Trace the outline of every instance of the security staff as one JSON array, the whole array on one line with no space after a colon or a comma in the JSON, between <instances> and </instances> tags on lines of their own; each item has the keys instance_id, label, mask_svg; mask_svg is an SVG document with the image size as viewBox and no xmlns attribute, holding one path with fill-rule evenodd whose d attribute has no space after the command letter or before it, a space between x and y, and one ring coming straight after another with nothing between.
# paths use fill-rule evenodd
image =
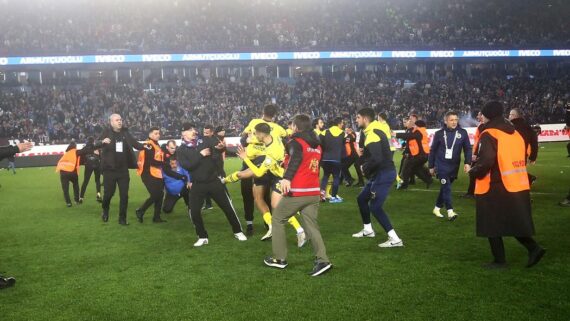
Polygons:
<instances>
[{"instance_id":1,"label":"security staff","mask_svg":"<svg viewBox=\"0 0 570 321\"><path fill-rule=\"evenodd\" d=\"M364 174L369 180L357 198L359 208L363 224L363 229L351 236L356 238L375 237L375 233L372 227L370 216L371 212L376 218L382 226L388 236L388 240L378 246L382 248L400 247L404 246L403 242L398 236L392 226L387 214L383 209L383 205L388 196L391 187L397 176L392 154L388 140L375 116L374 110L370 108L364 108L358 111L356 119L359 127L363 128L364 137L364 146L362 170Z\"/></svg>"},{"instance_id":2,"label":"security staff","mask_svg":"<svg viewBox=\"0 0 570 321\"><path fill-rule=\"evenodd\" d=\"M509 119L514 126L516 131L521 135L525 143L525 148L527 159L527 165L529 164L533 165L536 164L537 157L539 148L538 143L538 136L534 129L525 121L519 108L515 108L509 111ZM536 181L537 177L529 173L529 181L531 185Z\"/></svg>"},{"instance_id":3,"label":"security staff","mask_svg":"<svg viewBox=\"0 0 570 321\"><path fill-rule=\"evenodd\" d=\"M96 199L98 202L102 202L101 191L101 179L100 181L101 173L101 168L100 154L99 150L95 148L94 143L93 137L89 137L86 144L82 149L86 151L82 160L85 166L84 171L84 176L79 198L79 202L82 203L84 198L87 187L90 181L91 176L94 174L95 181L96 187Z\"/></svg>"},{"instance_id":4,"label":"security staff","mask_svg":"<svg viewBox=\"0 0 570 321\"><path fill-rule=\"evenodd\" d=\"M462 150L464 154L464 172L469 173L472 155L472 150L468 134L466 130L458 126L458 114L454 112L447 112L445 116L445 127L435 132L430 151L428 165L431 175L435 175L441 181L440 191L433 212L434 215L440 218L445 217L440 213L440 209L445 205L447 209L448 218L451 222L457 218L457 214L454 210L451 201L452 196L451 191L451 184L456 181L461 159Z\"/></svg>"},{"instance_id":5,"label":"security staff","mask_svg":"<svg viewBox=\"0 0 570 321\"><path fill-rule=\"evenodd\" d=\"M334 119L331 127L324 131L320 138L323 151L321 165L323 169L323 176L321 179L321 200L325 199L326 195L326 187L330 176L332 175L333 179L333 186L332 184L330 203L337 203L344 202L342 198L337 196L340 183L340 176L342 167L341 160L344 154L344 122L342 118L338 117Z\"/></svg>"},{"instance_id":6,"label":"security staff","mask_svg":"<svg viewBox=\"0 0 570 321\"><path fill-rule=\"evenodd\" d=\"M162 207L163 197L163 183L162 168L164 164L164 154L158 143L160 139L160 129L157 127L151 127L148 133L148 138L144 145L145 148L139 153L137 165L137 173L141 178L150 196L136 211L136 216L139 222L143 224L143 218L146 211L150 206L154 204L154 210L153 223L160 223L167 222L160 217Z\"/></svg>"},{"instance_id":7,"label":"security staff","mask_svg":"<svg viewBox=\"0 0 570 321\"><path fill-rule=\"evenodd\" d=\"M289 157L283 177L279 184L283 195L275 209L272 219L272 225L275 226L272 241L272 249L273 255L264 259L264 263L268 266L283 269L287 267L287 246L284 225L299 212L303 221L312 244L315 263L313 269L310 273L311 276L318 276L330 270L332 266L326 253L326 249L318 225L319 193L320 195L319 180L319 163L322 154L318 139L312 130L309 115L296 115L292 126L293 134L287 146Z\"/></svg>"},{"instance_id":8,"label":"security staff","mask_svg":"<svg viewBox=\"0 0 570 321\"><path fill-rule=\"evenodd\" d=\"M190 173L183 168L179 164L175 155L172 155L168 161L169 171L163 170L163 178L166 192L163 204L163 213L171 213L175 205L180 198L183 199L187 207L189 206L189 191L192 185Z\"/></svg>"},{"instance_id":9,"label":"security staff","mask_svg":"<svg viewBox=\"0 0 570 321\"><path fill-rule=\"evenodd\" d=\"M196 126L189 123L184 123L182 130L182 143L176 153L180 165L189 172L192 178L192 190L189 201L190 205L189 212L199 238L193 246L200 247L209 244L208 234L204 226L201 210L206 196L210 195L224 213L232 228L235 238L241 241L247 240L246 236L242 233L241 225L238 218L230 197L225 187L217 176L216 165L211 156L213 146L205 144L202 139L198 139Z\"/></svg>"},{"instance_id":10,"label":"security staff","mask_svg":"<svg viewBox=\"0 0 570 321\"><path fill-rule=\"evenodd\" d=\"M224 173L219 171L219 162L222 157L222 153L225 148L217 138L214 134L214 129L213 125L209 124L204 127L203 132L203 136L202 138L207 145L217 146L212 150L212 154L211 156L217 165L218 176L225 177ZM203 210L209 210L213 209L211 198L210 196L206 196Z\"/></svg>"},{"instance_id":11,"label":"security staff","mask_svg":"<svg viewBox=\"0 0 570 321\"><path fill-rule=\"evenodd\" d=\"M69 183L71 183L73 187L75 205L80 205L79 192L79 186L78 179L80 164L80 157L85 154L85 150L78 151L75 142L71 142L68 146L64 154L58 162L55 171L60 173L60 180L67 207L71 207L72 204L69 193Z\"/></svg>"},{"instance_id":12,"label":"security staff","mask_svg":"<svg viewBox=\"0 0 570 321\"><path fill-rule=\"evenodd\" d=\"M418 119L416 115L409 116L409 118L407 126L412 132L398 133L395 137L406 140L406 150L409 151L409 156L404 163L403 175L402 177L403 183L400 187L400 189L407 189L412 175L416 175L425 182L428 189L434 181L425 165L428 160L428 156L430 152L429 139L425 122Z\"/></svg>"},{"instance_id":13,"label":"security staff","mask_svg":"<svg viewBox=\"0 0 570 321\"><path fill-rule=\"evenodd\" d=\"M123 127L123 122L121 116L117 114L112 114L109 118L109 127L105 128L99 138L95 143L95 148L101 148L101 164L103 176L103 182L104 192L102 206L103 211L102 216L103 222L108 222L110 202L118 185L119 189L120 205L119 212L119 225L128 226L127 217L128 197L130 178L129 169L137 169L137 160L133 148L140 150L144 149L144 145L135 140L127 129Z\"/></svg>"},{"instance_id":14,"label":"security staff","mask_svg":"<svg viewBox=\"0 0 570 321\"><path fill-rule=\"evenodd\" d=\"M506 267L505 252L502 237L507 236L514 236L528 251L528 260L527 267L531 267L540 261L546 251L531 237L534 233L534 227L531 212L530 190L526 167L526 157L524 140L511 123L505 120L503 116L504 109L502 103L495 101L491 101L484 106L482 111L485 130L481 133L479 151L477 164L470 170L476 176L476 214L477 236L488 237L494 259L491 263L484 266L493 269Z\"/></svg>"}]
</instances>

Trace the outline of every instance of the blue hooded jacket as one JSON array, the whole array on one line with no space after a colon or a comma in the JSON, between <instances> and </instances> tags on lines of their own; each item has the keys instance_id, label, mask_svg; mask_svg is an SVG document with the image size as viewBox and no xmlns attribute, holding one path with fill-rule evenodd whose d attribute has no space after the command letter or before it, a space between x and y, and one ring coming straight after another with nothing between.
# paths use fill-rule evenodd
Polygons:
<instances>
[{"instance_id":1,"label":"blue hooded jacket","mask_svg":"<svg viewBox=\"0 0 570 321\"><path fill-rule=\"evenodd\" d=\"M171 195L179 195L183 189L187 182L191 182L191 177L188 171L181 167L177 161L177 167L175 172L187 178L185 180L173 177L167 175L167 174L163 169L163 179L167 193Z\"/></svg>"}]
</instances>

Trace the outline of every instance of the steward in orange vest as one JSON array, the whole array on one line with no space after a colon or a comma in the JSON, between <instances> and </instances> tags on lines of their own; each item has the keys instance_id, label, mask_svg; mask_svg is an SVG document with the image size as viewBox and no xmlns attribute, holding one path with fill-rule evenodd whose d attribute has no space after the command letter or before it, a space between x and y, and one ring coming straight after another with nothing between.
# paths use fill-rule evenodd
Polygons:
<instances>
[{"instance_id":1,"label":"steward in orange vest","mask_svg":"<svg viewBox=\"0 0 570 321\"><path fill-rule=\"evenodd\" d=\"M406 150L404 153L407 157L403 164L402 177L403 183L399 189L407 189L411 176L417 176L425 182L428 188L434 182L425 164L427 163L430 150L429 143L429 139L425 122L421 120L417 120L417 116L411 115L408 121L407 128L413 130L410 132L400 133L396 134L396 138L406 140Z\"/></svg>"},{"instance_id":2,"label":"steward in orange vest","mask_svg":"<svg viewBox=\"0 0 570 321\"><path fill-rule=\"evenodd\" d=\"M146 188L150 195L148 199L136 210L136 215L139 222L142 223L144 214L149 207L154 204L154 213L153 222L158 223L167 222L162 220L160 215L161 213L164 193L163 188L162 170L164 163L164 153L157 142L160 138L160 128L154 127L149 130L148 139L144 144L144 148L139 152L137 173L141 178Z\"/></svg>"},{"instance_id":3,"label":"steward in orange vest","mask_svg":"<svg viewBox=\"0 0 570 321\"><path fill-rule=\"evenodd\" d=\"M472 149L472 166L474 166L477 160L478 151L479 145L480 134L484 131L484 125L480 120L482 115L479 111L476 117L479 123L474 135L474 143ZM475 182L475 178L471 172L469 174L469 183L467 191L462 197L466 198L474 199Z\"/></svg>"},{"instance_id":4,"label":"steward in orange vest","mask_svg":"<svg viewBox=\"0 0 570 321\"><path fill-rule=\"evenodd\" d=\"M503 105L499 102L488 102L482 111L485 128L480 136L477 162L470 172L477 178L475 190L476 200L476 226L477 236L489 238L494 261L485 266L489 268L502 268L506 266L505 254L502 236L514 236L528 250L529 258L527 267L532 266L538 262L546 251L533 240L534 228L531 212L531 206L529 184L526 168L526 152L524 140L511 123L503 118Z\"/></svg>"},{"instance_id":5,"label":"steward in orange vest","mask_svg":"<svg viewBox=\"0 0 570 321\"><path fill-rule=\"evenodd\" d=\"M65 152L58 162L55 171L60 173L60 179L63 192L67 207L71 207L72 204L69 193L69 183L72 183L74 195L74 200L77 205L80 205L79 192L79 188L78 177L79 173L80 159L84 152L80 150L78 152L75 142L70 143Z\"/></svg>"}]
</instances>

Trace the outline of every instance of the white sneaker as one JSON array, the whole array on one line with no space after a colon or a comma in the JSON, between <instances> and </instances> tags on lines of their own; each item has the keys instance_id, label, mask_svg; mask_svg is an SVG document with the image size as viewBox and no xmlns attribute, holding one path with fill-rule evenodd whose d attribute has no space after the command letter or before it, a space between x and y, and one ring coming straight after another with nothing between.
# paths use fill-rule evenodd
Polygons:
<instances>
[{"instance_id":1,"label":"white sneaker","mask_svg":"<svg viewBox=\"0 0 570 321\"><path fill-rule=\"evenodd\" d=\"M352 235L352 237L357 238L365 238L363 237L371 238L375 237L375 232L373 231L368 231L364 229L359 232Z\"/></svg>"},{"instance_id":2,"label":"white sneaker","mask_svg":"<svg viewBox=\"0 0 570 321\"><path fill-rule=\"evenodd\" d=\"M449 211L451 212L448 212L448 220L450 221L454 221L458 216L459 215L455 212L453 211Z\"/></svg>"},{"instance_id":3,"label":"white sneaker","mask_svg":"<svg viewBox=\"0 0 570 321\"><path fill-rule=\"evenodd\" d=\"M237 240L242 241L246 241L247 239L247 237L241 232L237 233L234 234L234 235Z\"/></svg>"},{"instance_id":4,"label":"white sneaker","mask_svg":"<svg viewBox=\"0 0 570 321\"><path fill-rule=\"evenodd\" d=\"M306 233L304 231L297 234L298 248L302 248L306 243L307 241L306 237Z\"/></svg>"},{"instance_id":5,"label":"white sneaker","mask_svg":"<svg viewBox=\"0 0 570 321\"><path fill-rule=\"evenodd\" d=\"M208 238L199 238L197 242L195 244L194 242L194 247L200 247L204 245L207 245L208 243Z\"/></svg>"},{"instance_id":6,"label":"white sneaker","mask_svg":"<svg viewBox=\"0 0 570 321\"><path fill-rule=\"evenodd\" d=\"M435 216L439 218L443 218L445 216L441 214L439 209L434 208L432 212Z\"/></svg>"},{"instance_id":7,"label":"white sneaker","mask_svg":"<svg viewBox=\"0 0 570 321\"><path fill-rule=\"evenodd\" d=\"M378 246L382 248L403 247L404 246L403 242L400 238L400 240L394 240L391 238L389 238L386 242L382 243L381 242Z\"/></svg>"},{"instance_id":8,"label":"white sneaker","mask_svg":"<svg viewBox=\"0 0 570 321\"><path fill-rule=\"evenodd\" d=\"M269 229L265 235L261 238L261 241L265 241L272 238L272 230L270 226Z\"/></svg>"}]
</instances>

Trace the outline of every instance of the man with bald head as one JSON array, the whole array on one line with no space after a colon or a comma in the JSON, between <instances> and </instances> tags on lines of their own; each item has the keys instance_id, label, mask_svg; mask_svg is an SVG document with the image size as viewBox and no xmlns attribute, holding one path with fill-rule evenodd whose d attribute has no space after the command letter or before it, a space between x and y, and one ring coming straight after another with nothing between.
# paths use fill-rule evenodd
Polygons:
<instances>
[{"instance_id":1,"label":"man with bald head","mask_svg":"<svg viewBox=\"0 0 570 321\"><path fill-rule=\"evenodd\" d=\"M527 164L535 165L538 153L538 135L533 129L526 121L523 117L522 111L517 108L512 108L509 113L509 119L514 126L516 131L521 135L525 143L525 147ZM529 173L528 176L531 185L535 182L537 178L533 175Z\"/></svg>"},{"instance_id":2,"label":"man with bald head","mask_svg":"<svg viewBox=\"0 0 570 321\"><path fill-rule=\"evenodd\" d=\"M112 114L109 118L109 127L105 128L95 145L101 147L101 165L103 177L104 194L102 204L103 211L102 216L102 221L107 222L109 218L109 209L111 200L118 185L119 189L120 203L119 216L119 224L124 225L128 225L127 220L128 194L130 178L128 169L137 168L137 161L133 149L142 150L144 145L135 140L125 127L123 127L123 120L119 114Z\"/></svg>"}]
</instances>

